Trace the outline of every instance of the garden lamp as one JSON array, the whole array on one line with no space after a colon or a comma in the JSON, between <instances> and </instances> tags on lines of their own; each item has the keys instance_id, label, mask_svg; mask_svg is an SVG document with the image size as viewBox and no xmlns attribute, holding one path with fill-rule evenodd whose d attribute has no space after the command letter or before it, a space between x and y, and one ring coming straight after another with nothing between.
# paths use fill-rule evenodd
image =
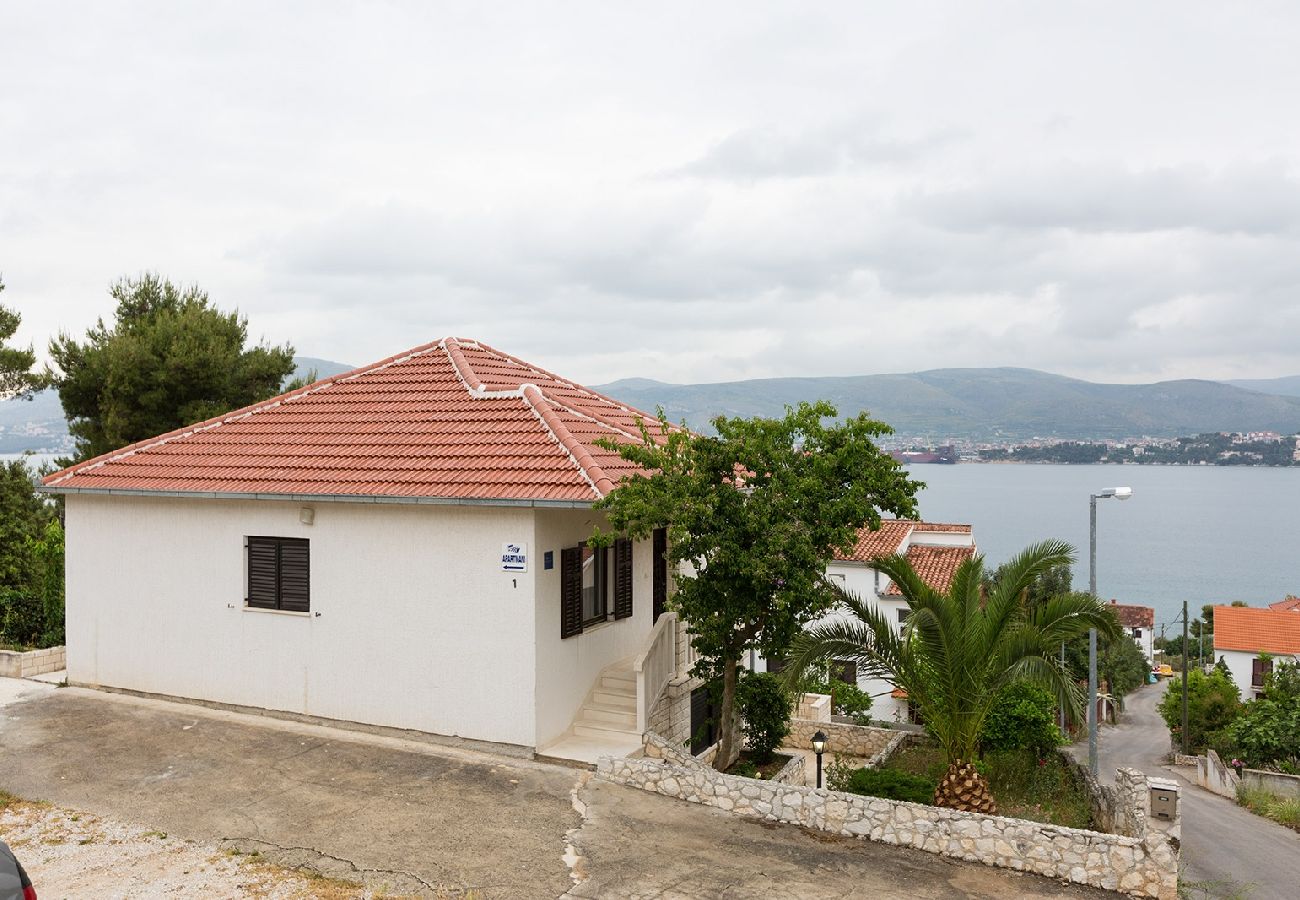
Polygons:
<instances>
[{"instance_id":1,"label":"garden lamp","mask_svg":"<svg viewBox=\"0 0 1300 900\"><path fill-rule=\"evenodd\" d=\"M819 790L822 786L822 760L823 754L826 748L827 738L825 734L819 729L813 735L811 741L812 747L816 755L816 786Z\"/></svg>"}]
</instances>

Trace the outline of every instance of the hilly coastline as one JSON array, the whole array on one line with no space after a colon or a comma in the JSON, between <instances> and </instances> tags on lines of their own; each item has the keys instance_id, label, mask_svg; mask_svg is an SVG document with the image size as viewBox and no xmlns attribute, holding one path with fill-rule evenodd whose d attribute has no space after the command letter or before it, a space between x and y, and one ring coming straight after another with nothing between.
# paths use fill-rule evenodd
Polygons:
<instances>
[{"instance_id":1,"label":"hilly coastline","mask_svg":"<svg viewBox=\"0 0 1300 900\"><path fill-rule=\"evenodd\" d=\"M621 380L595 388L621 401L651 411L661 405L670 418L704 430L713 416L779 415L785 405L820 399L830 400L844 416L866 411L892 425L901 437L941 442L944 438L999 441L1038 438L1073 439L1117 439L1140 436L1171 437L1217 431L1274 431L1285 434L1300 432L1300 396L1285 396L1206 380L1182 380L1143 384L1101 384L1020 368L940 369L913 373L843 377L777 378L706 384L669 384L641 378Z\"/></svg>"}]
</instances>

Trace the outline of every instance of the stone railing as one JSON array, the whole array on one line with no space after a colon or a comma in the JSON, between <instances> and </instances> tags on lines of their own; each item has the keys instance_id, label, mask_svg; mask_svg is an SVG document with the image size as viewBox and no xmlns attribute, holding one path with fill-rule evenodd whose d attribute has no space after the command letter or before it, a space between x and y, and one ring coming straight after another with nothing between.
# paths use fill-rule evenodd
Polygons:
<instances>
[{"instance_id":1,"label":"stone railing","mask_svg":"<svg viewBox=\"0 0 1300 900\"><path fill-rule=\"evenodd\" d=\"M827 736L826 752L869 759L876 756L892 741L905 733L894 730L796 718L791 720L791 730L785 741L786 746L811 750L813 736L818 730Z\"/></svg>"},{"instance_id":2,"label":"stone railing","mask_svg":"<svg viewBox=\"0 0 1300 900\"><path fill-rule=\"evenodd\" d=\"M636 696L637 730L643 733L647 728L650 714L670 680L676 675L677 663L676 629L677 617L675 613L665 611L658 619L648 637L644 649L634 662L633 669L636 679Z\"/></svg>"},{"instance_id":3,"label":"stone railing","mask_svg":"<svg viewBox=\"0 0 1300 900\"><path fill-rule=\"evenodd\" d=\"M66 650L63 645L39 650L21 651L0 650L0 677L26 678L66 669Z\"/></svg>"},{"instance_id":4,"label":"stone railing","mask_svg":"<svg viewBox=\"0 0 1300 900\"><path fill-rule=\"evenodd\" d=\"M795 711L795 719L827 723L832 721L831 695L809 693L800 694Z\"/></svg>"},{"instance_id":5,"label":"stone railing","mask_svg":"<svg viewBox=\"0 0 1300 900\"><path fill-rule=\"evenodd\" d=\"M597 778L763 820L780 822L1022 871L1138 896L1170 900L1177 899L1178 861L1176 837L1155 830L1140 837L1102 833L792 785L725 775L702 766L679 766L659 760L602 757L597 764Z\"/></svg>"},{"instance_id":6,"label":"stone railing","mask_svg":"<svg viewBox=\"0 0 1300 900\"><path fill-rule=\"evenodd\" d=\"M717 748L716 744L709 748L699 757L693 756L684 748L673 744L654 732L646 732L643 736L643 753L645 758L658 760L691 771L700 771L713 772L711 764ZM805 758L800 754L792 754L783 768L765 781L788 784L805 784Z\"/></svg>"}]
</instances>

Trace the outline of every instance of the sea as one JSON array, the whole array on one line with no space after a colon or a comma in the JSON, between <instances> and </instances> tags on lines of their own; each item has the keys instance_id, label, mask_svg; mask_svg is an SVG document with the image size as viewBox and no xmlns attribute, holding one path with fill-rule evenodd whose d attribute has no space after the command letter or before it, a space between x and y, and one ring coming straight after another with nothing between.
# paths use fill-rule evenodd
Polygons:
<instances>
[{"instance_id":1,"label":"sea","mask_svg":"<svg viewBox=\"0 0 1300 900\"><path fill-rule=\"evenodd\" d=\"M1097 501L1097 590L1101 597L1155 608L1157 634L1163 625L1171 636L1182 629L1178 621L1184 599L1194 619L1205 605L1241 600L1252 606L1265 606L1290 594L1300 595L1300 468L1128 465L961 464L907 466L909 475L927 485L918 495L920 514L927 521L971 523L977 546L990 567L1005 561L1030 544L1050 538L1068 541L1078 552L1073 571L1075 589L1088 589L1089 495L1110 487L1132 487L1131 499L1106 499Z\"/></svg>"}]
</instances>

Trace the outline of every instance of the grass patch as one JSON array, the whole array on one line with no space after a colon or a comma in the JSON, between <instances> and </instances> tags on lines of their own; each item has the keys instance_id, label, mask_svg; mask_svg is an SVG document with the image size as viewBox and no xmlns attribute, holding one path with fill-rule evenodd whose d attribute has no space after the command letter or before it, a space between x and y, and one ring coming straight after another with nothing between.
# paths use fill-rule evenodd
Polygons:
<instances>
[{"instance_id":1,"label":"grass patch","mask_svg":"<svg viewBox=\"0 0 1300 900\"><path fill-rule=\"evenodd\" d=\"M1051 754L1041 759L1026 751L989 752L977 765L988 781L1000 815L1075 828L1091 828L1091 810L1088 796L1058 754ZM947 768L946 758L939 747L922 745L907 748L894 755L883 768L927 779L932 784L938 784Z\"/></svg>"},{"instance_id":2,"label":"grass patch","mask_svg":"<svg viewBox=\"0 0 1300 900\"><path fill-rule=\"evenodd\" d=\"M1243 786L1239 788L1238 801L1240 805L1255 813L1294 830L1300 831L1300 798L1283 798L1261 788Z\"/></svg>"}]
</instances>

